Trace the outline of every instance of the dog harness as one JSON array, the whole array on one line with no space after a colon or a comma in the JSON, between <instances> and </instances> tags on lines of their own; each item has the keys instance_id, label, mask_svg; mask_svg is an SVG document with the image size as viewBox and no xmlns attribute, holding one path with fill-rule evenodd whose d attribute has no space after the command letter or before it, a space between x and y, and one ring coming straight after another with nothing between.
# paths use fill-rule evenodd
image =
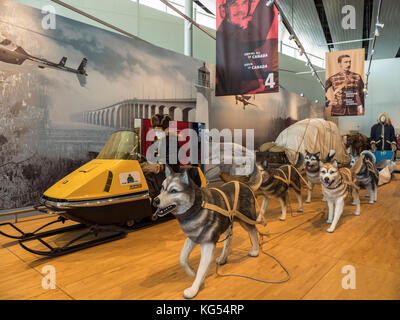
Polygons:
<instances>
[{"instance_id":1,"label":"dog harness","mask_svg":"<svg viewBox=\"0 0 400 320\"><path fill-rule=\"evenodd\" d=\"M278 170L283 176L283 177L276 175L274 175L274 178L283 181L288 187L291 186L296 190L299 191L301 190L291 181L291 170L292 168L296 170L299 176L308 189L312 190L308 183L303 177L297 169L297 168L294 167L290 165L286 165L287 168L288 166L288 175L280 168L282 167L275 169Z\"/></svg>"},{"instance_id":2,"label":"dog harness","mask_svg":"<svg viewBox=\"0 0 400 320\"><path fill-rule=\"evenodd\" d=\"M216 205L209 203L205 201L202 202L201 207L217 212L229 218L232 223L234 216L241 220L249 224L255 225L260 223L249 218L237 210L239 196L240 184L238 181L227 182L230 183L234 183L235 192L233 206L232 208L227 197L225 193L220 189L216 187L210 188L208 189L217 191L223 198L225 202L227 208L226 210ZM252 191L254 197L255 199L254 193Z\"/></svg>"},{"instance_id":3,"label":"dog harness","mask_svg":"<svg viewBox=\"0 0 400 320\"><path fill-rule=\"evenodd\" d=\"M343 181L344 184L348 185L348 186L356 189L359 191L360 189L358 185L356 183L356 179L353 178L353 175L350 169L348 168L341 168L339 171L342 177Z\"/></svg>"},{"instance_id":4,"label":"dog harness","mask_svg":"<svg viewBox=\"0 0 400 320\"><path fill-rule=\"evenodd\" d=\"M379 180L379 174L375 168L375 166L370 160L366 159L365 158L366 165L369 172L373 173L377 180Z\"/></svg>"}]
</instances>

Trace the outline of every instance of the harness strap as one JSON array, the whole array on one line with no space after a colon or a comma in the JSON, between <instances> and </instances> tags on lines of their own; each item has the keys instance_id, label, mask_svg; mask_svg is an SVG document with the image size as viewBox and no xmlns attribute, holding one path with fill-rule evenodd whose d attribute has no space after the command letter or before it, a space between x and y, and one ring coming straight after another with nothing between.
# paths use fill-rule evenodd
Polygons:
<instances>
[{"instance_id":1,"label":"harness strap","mask_svg":"<svg viewBox=\"0 0 400 320\"><path fill-rule=\"evenodd\" d=\"M366 162L368 171L372 172L375 176L378 180L379 179L379 175L376 170L374 165L370 160L366 159L365 162Z\"/></svg>"},{"instance_id":2,"label":"harness strap","mask_svg":"<svg viewBox=\"0 0 400 320\"><path fill-rule=\"evenodd\" d=\"M206 209L212 210L217 212L229 218L231 222L235 216L239 219L249 224L254 225L258 224L258 222L247 217L237 210L237 207L239 196L240 185L238 181L233 181L235 190L235 195L233 204L233 208L231 208L229 201L226 195L223 191L218 188L214 187L209 190L216 190L223 198L226 204L227 210L225 210L216 205L203 201L201 206Z\"/></svg>"},{"instance_id":3,"label":"harness strap","mask_svg":"<svg viewBox=\"0 0 400 320\"><path fill-rule=\"evenodd\" d=\"M300 191L300 190L291 180L291 170L292 168L297 171L298 174L301 179L306 186L307 188L311 190L311 188L308 183L300 173L297 169L297 168L290 165L286 165L287 168L288 166L288 177L285 172L280 168L276 169L279 171L283 174L284 178L280 176L276 175L274 175L274 179L275 178L282 181L289 186L291 185L292 187L298 191Z\"/></svg>"},{"instance_id":4,"label":"harness strap","mask_svg":"<svg viewBox=\"0 0 400 320\"><path fill-rule=\"evenodd\" d=\"M350 169L348 168L342 168L341 171L341 173L344 179L343 178L343 183L349 186L350 187L357 189L359 191L360 189L358 185L356 184L355 179L353 179L352 173Z\"/></svg>"}]
</instances>

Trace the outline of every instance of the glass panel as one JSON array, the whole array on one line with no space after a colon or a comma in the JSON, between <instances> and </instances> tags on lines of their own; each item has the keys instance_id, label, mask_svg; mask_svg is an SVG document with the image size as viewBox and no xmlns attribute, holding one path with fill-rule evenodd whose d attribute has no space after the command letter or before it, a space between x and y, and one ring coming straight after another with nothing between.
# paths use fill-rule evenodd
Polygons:
<instances>
[{"instance_id":1,"label":"glass panel","mask_svg":"<svg viewBox=\"0 0 400 320\"><path fill-rule=\"evenodd\" d=\"M97 157L97 159L109 159L132 160L138 160L138 138L137 134L131 131L119 131L114 133L113 133Z\"/></svg>"}]
</instances>

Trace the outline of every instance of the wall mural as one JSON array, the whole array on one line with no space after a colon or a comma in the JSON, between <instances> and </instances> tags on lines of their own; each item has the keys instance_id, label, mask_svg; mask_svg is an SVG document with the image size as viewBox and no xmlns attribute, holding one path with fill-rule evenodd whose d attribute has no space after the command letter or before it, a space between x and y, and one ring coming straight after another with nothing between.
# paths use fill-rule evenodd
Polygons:
<instances>
[{"instance_id":1,"label":"wall mural","mask_svg":"<svg viewBox=\"0 0 400 320\"><path fill-rule=\"evenodd\" d=\"M8 0L0 1L0 210L37 204L42 193L50 186L69 173L96 156L113 131L124 129L131 129L135 118L149 119L154 113L169 113L176 121L203 122L207 128L255 129L255 149L265 142L274 140L282 130L295 121L306 118L323 116L323 107L282 88L279 93L215 97L215 66L153 45L140 39L131 39L124 36L56 15L56 29L43 30L42 25L43 15L41 11Z\"/></svg>"},{"instance_id":2,"label":"wall mural","mask_svg":"<svg viewBox=\"0 0 400 320\"><path fill-rule=\"evenodd\" d=\"M200 61L157 47L139 39L133 39L56 15L56 29L43 30L42 25L43 14L38 10L6 0L0 3L0 210L37 204L43 191L67 174L95 156L113 131L133 127L133 118L149 118L155 113L169 113L175 120L205 122L208 118L208 95L203 76L204 64Z\"/></svg>"}]
</instances>

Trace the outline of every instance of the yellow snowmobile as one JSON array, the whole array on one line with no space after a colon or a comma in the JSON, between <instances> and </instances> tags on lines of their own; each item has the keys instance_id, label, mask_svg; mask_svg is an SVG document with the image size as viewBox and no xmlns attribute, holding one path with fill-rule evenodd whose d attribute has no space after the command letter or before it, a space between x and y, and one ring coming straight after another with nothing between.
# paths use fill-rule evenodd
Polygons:
<instances>
[{"instance_id":1,"label":"yellow snowmobile","mask_svg":"<svg viewBox=\"0 0 400 320\"><path fill-rule=\"evenodd\" d=\"M31 233L25 233L11 223L7 223L22 235L13 236L0 231L3 235L20 240L21 247L36 254L52 256L60 255L124 237L133 225L146 217L157 219L151 196L157 196L165 176L163 171L154 179L148 183L146 175L142 172L141 163L145 160L141 153L141 144L137 134L133 131L116 131L111 136L95 159L85 164L56 183L44 192L40 202L47 210L59 215L58 219ZM57 234L89 226L89 231L70 241L66 246L59 248L54 248L42 239ZM201 187L206 186L206 179L199 167L188 167L189 172L194 181ZM78 222L80 224L39 233L38 231L51 224L58 222L63 222L68 219ZM25 242L38 240L50 250L48 251L39 251L26 247ZM74 245L72 244L89 235L96 235L94 240ZM97 235L103 231L112 232L115 234L102 237Z\"/></svg>"}]
</instances>

